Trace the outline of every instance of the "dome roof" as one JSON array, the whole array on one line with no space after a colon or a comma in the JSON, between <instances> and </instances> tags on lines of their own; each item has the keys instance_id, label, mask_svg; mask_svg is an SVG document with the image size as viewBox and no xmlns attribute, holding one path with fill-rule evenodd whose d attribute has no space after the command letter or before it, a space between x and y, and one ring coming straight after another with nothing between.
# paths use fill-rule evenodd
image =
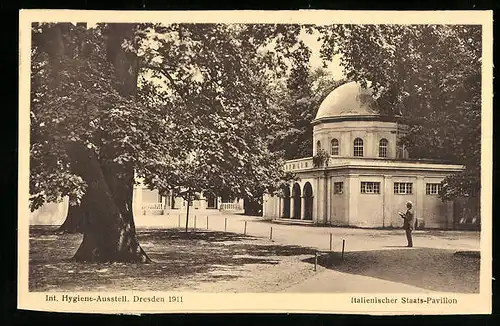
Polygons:
<instances>
[{"instance_id":1,"label":"dome roof","mask_svg":"<svg viewBox=\"0 0 500 326\"><path fill-rule=\"evenodd\" d=\"M358 82L348 82L336 88L324 99L319 108L316 115L315 120L330 118L337 118L351 116L380 116L375 108L375 102L370 89L363 88Z\"/></svg>"}]
</instances>

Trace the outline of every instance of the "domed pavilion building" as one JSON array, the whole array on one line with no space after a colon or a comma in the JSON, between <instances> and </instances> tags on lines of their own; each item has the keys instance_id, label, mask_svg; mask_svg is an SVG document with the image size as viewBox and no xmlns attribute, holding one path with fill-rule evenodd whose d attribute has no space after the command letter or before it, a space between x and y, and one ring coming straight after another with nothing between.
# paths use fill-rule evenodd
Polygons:
<instances>
[{"instance_id":1,"label":"domed pavilion building","mask_svg":"<svg viewBox=\"0 0 500 326\"><path fill-rule=\"evenodd\" d=\"M324 150L327 154L326 160L322 165L314 164L313 157L290 160L285 163L285 170L295 173L299 180L282 189L279 195L264 197L263 216L269 219L294 219L307 220L321 224L367 227L398 227L402 225L402 220L396 212L405 210L406 201L412 201L419 226L429 228L451 228L453 224L453 202L443 203L438 196L441 181L447 176L463 169L462 165L453 165L431 160L413 160L409 158L407 150L398 144L398 140L406 134L408 128L399 122L399 117L389 117L379 114L371 91L354 82L349 82L334 89L322 102L313 121L313 154Z\"/></svg>"}]
</instances>

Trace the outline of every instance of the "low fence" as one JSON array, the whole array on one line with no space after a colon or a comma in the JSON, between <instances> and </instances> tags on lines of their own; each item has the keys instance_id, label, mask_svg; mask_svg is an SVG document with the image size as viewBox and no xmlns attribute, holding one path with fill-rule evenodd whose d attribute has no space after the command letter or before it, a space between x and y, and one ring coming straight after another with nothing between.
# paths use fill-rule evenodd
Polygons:
<instances>
[{"instance_id":1,"label":"low fence","mask_svg":"<svg viewBox=\"0 0 500 326\"><path fill-rule=\"evenodd\" d=\"M243 209L241 204L239 203L221 203L221 210L241 210Z\"/></svg>"},{"instance_id":2,"label":"low fence","mask_svg":"<svg viewBox=\"0 0 500 326\"><path fill-rule=\"evenodd\" d=\"M248 220L235 218L231 216L227 217L215 216L200 214L190 215L186 222L186 214L179 214L172 214L163 221L162 227L171 227L180 229L184 231L187 229L190 232L202 232L206 230L231 233L246 236L262 238L266 238L272 242L278 241L282 245L301 246L316 251L319 253L328 252L336 252L340 253L345 251L347 243L347 239L346 235L335 234L327 230L321 232L304 230L302 233L311 233L315 235L306 239L302 237L294 238L289 238L289 227L273 223L269 224L263 220Z\"/></svg>"},{"instance_id":3,"label":"low fence","mask_svg":"<svg viewBox=\"0 0 500 326\"><path fill-rule=\"evenodd\" d=\"M164 208L164 207L163 203L143 203L142 206L142 210L163 210Z\"/></svg>"}]
</instances>

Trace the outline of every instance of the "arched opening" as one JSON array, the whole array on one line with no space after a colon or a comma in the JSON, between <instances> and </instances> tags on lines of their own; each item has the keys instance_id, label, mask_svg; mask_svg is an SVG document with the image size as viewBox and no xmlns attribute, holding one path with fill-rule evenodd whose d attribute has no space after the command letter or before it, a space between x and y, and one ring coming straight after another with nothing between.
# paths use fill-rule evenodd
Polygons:
<instances>
[{"instance_id":1,"label":"arched opening","mask_svg":"<svg viewBox=\"0 0 500 326\"><path fill-rule=\"evenodd\" d=\"M335 138L331 140L331 155L338 156L339 154L339 143L338 139Z\"/></svg>"},{"instance_id":2,"label":"arched opening","mask_svg":"<svg viewBox=\"0 0 500 326\"><path fill-rule=\"evenodd\" d=\"M305 204L304 211L304 220L312 220L313 206L313 192L311 184L308 181L304 186L304 192L303 190L304 196L304 206Z\"/></svg>"},{"instance_id":3,"label":"arched opening","mask_svg":"<svg viewBox=\"0 0 500 326\"><path fill-rule=\"evenodd\" d=\"M379 157L387 157L388 149L388 140L384 138L379 141Z\"/></svg>"},{"instance_id":4,"label":"arched opening","mask_svg":"<svg viewBox=\"0 0 500 326\"><path fill-rule=\"evenodd\" d=\"M282 218L290 218L290 189L288 185L286 185L281 187L282 193L283 204L282 213Z\"/></svg>"},{"instance_id":5,"label":"arched opening","mask_svg":"<svg viewBox=\"0 0 500 326\"><path fill-rule=\"evenodd\" d=\"M354 156L356 157L360 157L364 156L363 145L363 140L360 138L356 138L354 141Z\"/></svg>"},{"instance_id":6,"label":"arched opening","mask_svg":"<svg viewBox=\"0 0 500 326\"><path fill-rule=\"evenodd\" d=\"M296 219L300 219L301 217L301 191L299 183L295 183L292 190L293 204L293 218Z\"/></svg>"},{"instance_id":7,"label":"arched opening","mask_svg":"<svg viewBox=\"0 0 500 326\"><path fill-rule=\"evenodd\" d=\"M321 142L318 140L316 144L316 153L319 153L320 152L322 148L321 147Z\"/></svg>"}]
</instances>

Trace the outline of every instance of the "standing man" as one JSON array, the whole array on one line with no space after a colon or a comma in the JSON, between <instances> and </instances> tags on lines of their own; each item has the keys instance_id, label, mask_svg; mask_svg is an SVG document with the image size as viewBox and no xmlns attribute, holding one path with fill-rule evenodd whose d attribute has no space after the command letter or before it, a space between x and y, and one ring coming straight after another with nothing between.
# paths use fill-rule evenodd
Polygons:
<instances>
[{"instance_id":1,"label":"standing man","mask_svg":"<svg viewBox=\"0 0 500 326\"><path fill-rule=\"evenodd\" d=\"M411 247L413 246L412 239L412 233L411 235L414 225L414 213L412 209L413 205L411 201L406 202L406 208L407 208L406 212L399 212L399 215L404 219L404 223L403 227L405 230L408 243L407 247Z\"/></svg>"}]
</instances>

